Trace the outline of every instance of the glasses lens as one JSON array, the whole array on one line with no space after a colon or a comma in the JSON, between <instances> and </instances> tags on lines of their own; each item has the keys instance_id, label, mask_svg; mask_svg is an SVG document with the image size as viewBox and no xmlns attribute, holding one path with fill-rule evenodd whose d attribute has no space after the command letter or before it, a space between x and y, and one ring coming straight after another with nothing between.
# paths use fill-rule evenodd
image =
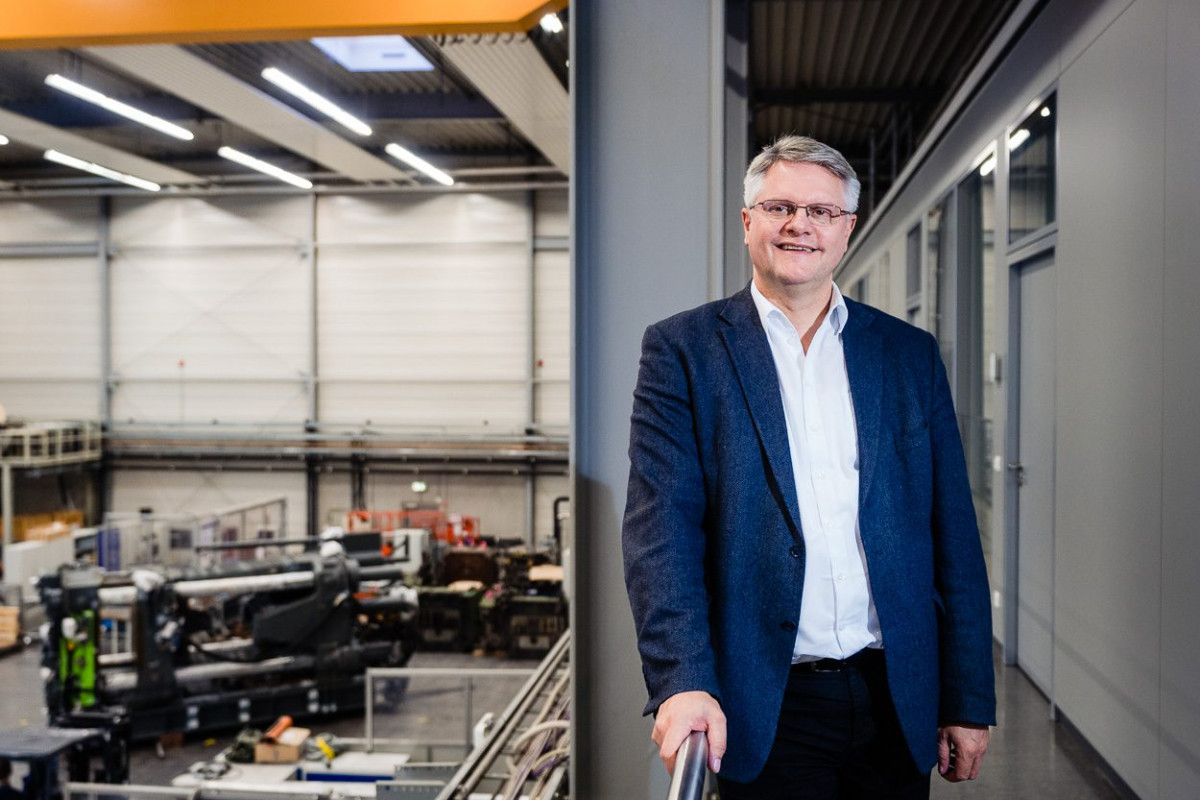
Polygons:
<instances>
[{"instance_id":1,"label":"glasses lens","mask_svg":"<svg viewBox=\"0 0 1200 800\"><path fill-rule=\"evenodd\" d=\"M781 220L792 216L799 207L786 201L770 200L772 201L764 201L758 205L763 211L765 215L774 220Z\"/></svg>"}]
</instances>

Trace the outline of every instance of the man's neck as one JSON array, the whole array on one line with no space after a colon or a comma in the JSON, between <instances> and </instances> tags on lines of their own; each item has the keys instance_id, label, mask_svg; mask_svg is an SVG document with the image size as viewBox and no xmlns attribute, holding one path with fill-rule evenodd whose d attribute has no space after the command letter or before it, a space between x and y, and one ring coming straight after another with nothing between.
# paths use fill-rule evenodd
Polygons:
<instances>
[{"instance_id":1,"label":"man's neck","mask_svg":"<svg viewBox=\"0 0 1200 800\"><path fill-rule=\"evenodd\" d=\"M800 336L802 345L806 353L813 338L828 312L832 301L832 281L813 287L804 286L790 287L790 292L774 286L766 286L755 277L755 285L764 297L783 312Z\"/></svg>"}]
</instances>

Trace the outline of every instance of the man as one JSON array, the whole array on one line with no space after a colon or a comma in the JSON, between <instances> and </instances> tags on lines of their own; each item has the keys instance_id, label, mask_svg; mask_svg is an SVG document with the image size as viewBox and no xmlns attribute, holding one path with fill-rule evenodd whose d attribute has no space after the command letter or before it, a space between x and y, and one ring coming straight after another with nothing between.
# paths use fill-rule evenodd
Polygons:
<instances>
[{"instance_id":1,"label":"man","mask_svg":"<svg viewBox=\"0 0 1200 800\"><path fill-rule=\"evenodd\" d=\"M635 619L656 744L669 771L678 747L691 731L705 731L723 799L928 797L931 768L953 782L977 777L995 710L987 581L955 415L939 351L933 336L841 295L831 278L853 231L860 182L840 152L811 139L789 135L763 150L747 169L742 217L754 277L750 286L735 295L661 321L646 331L632 418L630 480L623 532L626 580Z\"/></svg>"}]
</instances>

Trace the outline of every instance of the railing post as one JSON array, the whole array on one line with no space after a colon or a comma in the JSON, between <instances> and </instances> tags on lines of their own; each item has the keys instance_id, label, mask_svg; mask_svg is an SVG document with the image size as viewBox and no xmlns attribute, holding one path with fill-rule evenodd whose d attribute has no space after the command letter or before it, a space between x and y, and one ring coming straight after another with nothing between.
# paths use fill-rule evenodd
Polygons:
<instances>
[{"instance_id":1,"label":"railing post","mask_svg":"<svg viewBox=\"0 0 1200 800\"><path fill-rule=\"evenodd\" d=\"M702 800L707 771L708 749L705 731L693 731L684 741L677 752L675 767L667 800Z\"/></svg>"}]
</instances>

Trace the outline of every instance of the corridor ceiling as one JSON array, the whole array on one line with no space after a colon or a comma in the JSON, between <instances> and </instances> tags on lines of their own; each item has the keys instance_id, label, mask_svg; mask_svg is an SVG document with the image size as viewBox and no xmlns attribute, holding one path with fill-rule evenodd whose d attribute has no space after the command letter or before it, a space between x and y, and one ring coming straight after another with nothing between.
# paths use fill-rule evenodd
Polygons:
<instances>
[{"instance_id":1,"label":"corridor ceiling","mask_svg":"<svg viewBox=\"0 0 1200 800\"><path fill-rule=\"evenodd\" d=\"M468 184L562 182L569 172L569 27L553 34L537 26L525 33L411 37L410 42L433 69L413 72L353 72L339 65L309 40L204 44L172 44L0 50L0 134L11 141L0 148L0 197L32 192L111 190L117 184L44 160L43 151L52 148L172 187L199 191L282 186L274 180L216 155L221 146L231 146L313 180L319 190L361 186L388 187L425 185L429 180L384 153L385 144L396 142ZM730 4L731 17L744 8L749 50L748 94L755 148L786 131L806 133L839 146L866 177L873 142L881 191L892 173L893 140L898 168L1015 6L1018 0L744 0ZM48 74L59 74L189 129L195 137L191 142L174 139L56 90L44 83ZM351 133L264 79L262 69L273 66L306 84L371 125L369 137ZM569 26L569 9L558 15Z\"/></svg>"}]
</instances>

